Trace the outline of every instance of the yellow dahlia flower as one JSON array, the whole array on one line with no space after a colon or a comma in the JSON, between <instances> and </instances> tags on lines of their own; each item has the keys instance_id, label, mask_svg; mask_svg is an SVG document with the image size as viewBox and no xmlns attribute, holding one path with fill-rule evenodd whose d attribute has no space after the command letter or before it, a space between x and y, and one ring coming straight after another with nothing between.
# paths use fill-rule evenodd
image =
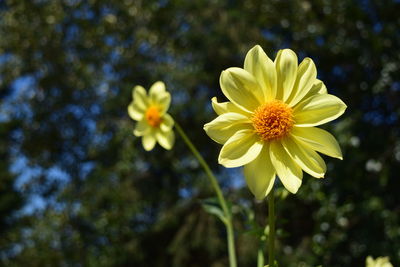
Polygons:
<instances>
[{"instance_id":1,"label":"yellow dahlia flower","mask_svg":"<svg viewBox=\"0 0 400 267\"><path fill-rule=\"evenodd\" d=\"M303 170L316 178L323 178L326 171L326 164L316 151L332 157L342 159L341 149L334 137L328 131L314 127L333 120L342 115L347 106L338 98L329 94L323 82L317 79L317 72L314 63L310 58L305 58L299 66L296 54L290 49L280 50L274 62L267 56L261 47L257 45L247 53L244 64L244 68L229 68L221 73L220 84L223 93L228 98L228 102L218 103L215 97L211 100L213 108L219 116L211 122L204 125L205 132L215 141L223 145L219 155L219 163L226 167L235 167L244 166L244 174L248 187L258 200L263 198L270 192L277 174L286 189L292 193L296 193L302 182Z\"/></svg>"},{"instance_id":2,"label":"yellow dahlia flower","mask_svg":"<svg viewBox=\"0 0 400 267\"><path fill-rule=\"evenodd\" d=\"M128 107L128 113L130 117L138 122L133 132L134 136L142 137L142 143L145 150L149 151L154 148L156 141L163 147L168 150L172 148L175 138L173 130L174 120L170 115L166 113L169 107L171 99L170 93L166 91L164 82L158 81L152 85L149 91L149 95L147 95L146 90L141 86L135 86L132 92L133 100Z\"/></svg>"},{"instance_id":3,"label":"yellow dahlia flower","mask_svg":"<svg viewBox=\"0 0 400 267\"><path fill-rule=\"evenodd\" d=\"M389 260L389 257L379 257L374 260L371 256L368 256L366 260L366 267L393 267Z\"/></svg>"}]
</instances>

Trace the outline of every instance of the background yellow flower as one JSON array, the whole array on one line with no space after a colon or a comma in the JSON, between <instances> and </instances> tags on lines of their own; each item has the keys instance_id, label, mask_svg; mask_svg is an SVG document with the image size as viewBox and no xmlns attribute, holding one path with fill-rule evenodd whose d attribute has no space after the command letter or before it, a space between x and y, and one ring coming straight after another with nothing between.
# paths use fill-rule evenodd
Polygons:
<instances>
[{"instance_id":1,"label":"background yellow flower","mask_svg":"<svg viewBox=\"0 0 400 267\"><path fill-rule=\"evenodd\" d=\"M347 106L338 98L329 94L323 82L317 79L317 71L314 63L311 58L306 58L298 65L297 55L290 49L280 50L274 62L267 56L261 47L257 45L247 53L244 64L244 68L230 68L222 72L220 78L220 85L223 93L230 100L219 104L215 98L212 99L212 106L219 117L204 126L205 131L215 141L223 145L219 157L219 163L227 167L235 167L244 166L244 175L249 188L256 198L263 199L271 190L277 174L287 190L295 194L301 184L304 171L317 178L323 178L326 171L325 161L315 151L334 157L342 159L340 147L334 137L326 131L315 127L333 120L342 115Z\"/></svg>"},{"instance_id":2,"label":"background yellow flower","mask_svg":"<svg viewBox=\"0 0 400 267\"><path fill-rule=\"evenodd\" d=\"M173 130L174 120L168 113L166 113L169 107L171 99L170 93L166 91L164 82L158 81L152 85L149 91L149 95L147 95L146 90L141 86L135 86L132 92L133 101L128 105L128 113L130 117L138 122L133 132L135 136L142 137L142 143L145 150L149 151L154 148L156 141L163 147L168 150L172 148L175 138Z\"/></svg>"},{"instance_id":3,"label":"background yellow flower","mask_svg":"<svg viewBox=\"0 0 400 267\"><path fill-rule=\"evenodd\" d=\"M374 259L370 256L368 256L366 260L366 267L393 267L389 260L389 257L379 257L375 259Z\"/></svg>"}]
</instances>

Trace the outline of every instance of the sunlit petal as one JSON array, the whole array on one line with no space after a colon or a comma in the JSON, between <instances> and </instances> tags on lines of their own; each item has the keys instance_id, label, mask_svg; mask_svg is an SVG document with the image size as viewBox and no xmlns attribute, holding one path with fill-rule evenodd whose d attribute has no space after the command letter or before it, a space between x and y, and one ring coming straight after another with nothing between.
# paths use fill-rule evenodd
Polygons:
<instances>
[{"instance_id":1,"label":"sunlit petal","mask_svg":"<svg viewBox=\"0 0 400 267\"><path fill-rule=\"evenodd\" d=\"M142 110L146 110L149 105L149 103L146 91L142 86L135 86L133 90L133 95L132 93L134 103L138 108Z\"/></svg>"},{"instance_id":2,"label":"sunlit petal","mask_svg":"<svg viewBox=\"0 0 400 267\"><path fill-rule=\"evenodd\" d=\"M289 106L295 106L298 102L304 98L304 97L311 89L316 80L317 75L317 71L314 62L309 58L305 58L300 64L298 69L296 81L294 86L293 91L288 102Z\"/></svg>"},{"instance_id":3,"label":"sunlit petal","mask_svg":"<svg viewBox=\"0 0 400 267\"><path fill-rule=\"evenodd\" d=\"M251 130L252 128L250 121L248 117L242 114L232 112L224 113L212 121L204 125L204 129L209 137L218 143L223 144L238 131L243 129L247 129Z\"/></svg>"},{"instance_id":4,"label":"sunlit petal","mask_svg":"<svg viewBox=\"0 0 400 267\"><path fill-rule=\"evenodd\" d=\"M157 99L157 96L165 92L166 92L166 88L164 83L160 81L157 81L150 87L149 94L152 99Z\"/></svg>"},{"instance_id":5,"label":"sunlit petal","mask_svg":"<svg viewBox=\"0 0 400 267\"><path fill-rule=\"evenodd\" d=\"M295 194L298 190L301 185L302 181L302 176L303 174L301 169L291 158L286 152L282 145L279 141L274 141L276 142L271 142L270 147L270 153L271 161L282 183L287 190L292 193Z\"/></svg>"},{"instance_id":6,"label":"sunlit petal","mask_svg":"<svg viewBox=\"0 0 400 267\"><path fill-rule=\"evenodd\" d=\"M243 114L250 116L250 113L239 107L231 102L227 101L228 102L218 102L216 97L214 97L210 100L212 101L212 106L215 112L219 115L223 114L224 113L233 112Z\"/></svg>"},{"instance_id":7,"label":"sunlit petal","mask_svg":"<svg viewBox=\"0 0 400 267\"><path fill-rule=\"evenodd\" d=\"M326 166L324 161L315 151L310 148L306 146L302 146L301 144L296 143L296 139L289 137L282 139L282 143L286 151L289 155L304 171L317 178L323 178L326 171Z\"/></svg>"},{"instance_id":8,"label":"sunlit petal","mask_svg":"<svg viewBox=\"0 0 400 267\"><path fill-rule=\"evenodd\" d=\"M134 120L140 121L143 118L145 111L137 106L137 105L133 103L135 102L131 102L128 107L128 113L130 117Z\"/></svg>"},{"instance_id":9,"label":"sunlit petal","mask_svg":"<svg viewBox=\"0 0 400 267\"><path fill-rule=\"evenodd\" d=\"M163 119L160 125L160 129L164 132L170 131L174 125L174 121L172 117L168 114L165 114L163 117Z\"/></svg>"},{"instance_id":10,"label":"sunlit petal","mask_svg":"<svg viewBox=\"0 0 400 267\"><path fill-rule=\"evenodd\" d=\"M275 58L275 63L277 74L277 93L276 98L285 102L289 97L291 93L297 77L298 61L296 54L292 50L288 49L284 49L279 51L276 60Z\"/></svg>"},{"instance_id":11,"label":"sunlit petal","mask_svg":"<svg viewBox=\"0 0 400 267\"><path fill-rule=\"evenodd\" d=\"M328 132L322 129L314 127L294 127L291 132L291 135L300 141L304 143L304 145L308 146L313 149L319 152L335 158L342 159L342 153L339 145L335 138Z\"/></svg>"},{"instance_id":12,"label":"sunlit petal","mask_svg":"<svg viewBox=\"0 0 400 267\"><path fill-rule=\"evenodd\" d=\"M148 124L145 119L143 119L137 123L135 128L133 132L135 136L139 137L142 136L146 135L146 134L150 133L151 129L151 128Z\"/></svg>"},{"instance_id":13,"label":"sunlit petal","mask_svg":"<svg viewBox=\"0 0 400 267\"><path fill-rule=\"evenodd\" d=\"M159 107L160 113L162 115L166 113L170 106L171 98L171 96L169 92L162 92L157 98L155 105Z\"/></svg>"},{"instance_id":14,"label":"sunlit petal","mask_svg":"<svg viewBox=\"0 0 400 267\"><path fill-rule=\"evenodd\" d=\"M248 186L250 190L254 195L258 199L262 199L267 196L271 189L274 184L276 172L271 162L269 154L269 146L265 145L257 158L244 166L244 175Z\"/></svg>"},{"instance_id":15,"label":"sunlit petal","mask_svg":"<svg viewBox=\"0 0 400 267\"><path fill-rule=\"evenodd\" d=\"M148 134L147 134L142 137L142 142L143 146L146 151L149 151L153 149L156 143L156 139L154 134L152 132Z\"/></svg>"},{"instance_id":16,"label":"sunlit petal","mask_svg":"<svg viewBox=\"0 0 400 267\"><path fill-rule=\"evenodd\" d=\"M261 104L264 97L261 89L258 84L253 75L243 69L237 68L229 68L221 73L220 80L220 85L223 92L226 97L232 102L242 108L250 112L251 112Z\"/></svg>"},{"instance_id":17,"label":"sunlit petal","mask_svg":"<svg viewBox=\"0 0 400 267\"><path fill-rule=\"evenodd\" d=\"M256 158L259 154L263 146L263 144L256 135L254 135L253 131L248 129L237 131L231 138L229 138L226 142L222 148L218 160L220 164L226 167L237 167L242 166L250 162Z\"/></svg>"},{"instance_id":18,"label":"sunlit petal","mask_svg":"<svg viewBox=\"0 0 400 267\"><path fill-rule=\"evenodd\" d=\"M337 118L345 112L346 106L338 97L328 94L318 94L302 101L295 107L293 112L294 114L295 125L301 127L307 127L320 125L333 120Z\"/></svg>"},{"instance_id":19,"label":"sunlit petal","mask_svg":"<svg viewBox=\"0 0 400 267\"><path fill-rule=\"evenodd\" d=\"M328 94L327 89L324 83L320 80L316 79L314 82L314 83L309 91L299 102L308 98L314 95L319 94Z\"/></svg>"},{"instance_id":20,"label":"sunlit petal","mask_svg":"<svg viewBox=\"0 0 400 267\"><path fill-rule=\"evenodd\" d=\"M276 92L277 82L277 78L275 66L274 62L270 59L259 45L256 45L247 53L244 64L244 69L253 75L256 79L261 88L264 93L265 100L267 101L275 98Z\"/></svg>"},{"instance_id":21,"label":"sunlit petal","mask_svg":"<svg viewBox=\"0 0 400 267\"><path fill-rule=\"evenodd\" d=\"M156 131L155 136L159 144L164 148L168 150L169 150L173 147L175 138L174 132L172 131L163 132L161 131Z\"/></svg>"}]
</instances>

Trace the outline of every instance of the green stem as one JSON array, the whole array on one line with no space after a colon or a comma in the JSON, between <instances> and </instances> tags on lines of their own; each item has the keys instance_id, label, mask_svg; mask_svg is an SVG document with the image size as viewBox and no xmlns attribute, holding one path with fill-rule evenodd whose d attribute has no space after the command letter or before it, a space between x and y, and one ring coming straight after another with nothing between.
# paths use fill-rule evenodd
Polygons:
<instances>
[{"instance_id":1,"label":"green stem","mask_svg":"<svg viewBox=\"0 0 400 267\"><path fill-rule=\"evenodd\" d=\"M203 168L206 174L209 179L214 190L217 196L219 203L221 206L225 215L226 220L225 224L227 233L228 249L230 267L236 267L237 265L236 260L234 234L232 220L232 216L229 210L224 197L221 190L216 178L213 174L210 168L204 159L185 133L178 123L175 122L175 128L198 161Z\"/></svg>"},{"instance_id":2,"label":"green stem","mask_svg":"<svg viewBox=\"0 0 400 267\"><path fill-rule=\"evenodd\" d=\"M263 232L259 239L259 243L257 257L257 267L262 267L266 266L264 264L265 261L264 256L264 248L266 243L267 235L268 223L264 228Z\"/></svg>"},{"instance_id":3,"label":"green stem","mask_svg":"<svg viewBox=\"0 0 400 267\"><path fill-rule=\"evenodd\" d=\"M272 187L268 197L268 207L269 213L268 217L269 225L268 246L269 260L269 267L274 267L275 265L274 244L275 246L275 217L274 196L274 187Z\"/></svg>"},{"instance_id":4,"label":"green stem","mask_svg":"<svg viewBox=\"0 0 400 267\"><path fill-rule=\"evenodd\" d=\"M258 250L257 257L257 267L264 267L264 254L262 246L260 246ZM263 243L262 241L261 243Z\"/></svg>"}]
</instances>

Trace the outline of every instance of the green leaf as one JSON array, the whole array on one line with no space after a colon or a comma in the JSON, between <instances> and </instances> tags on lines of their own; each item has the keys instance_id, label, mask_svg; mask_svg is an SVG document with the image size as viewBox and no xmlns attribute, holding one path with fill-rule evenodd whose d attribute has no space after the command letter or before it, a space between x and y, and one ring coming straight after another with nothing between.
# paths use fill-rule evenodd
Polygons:
<instances>
[{"instance_id":1,"label":"green leaf","mask_svg":"<svg viewBox=\"0 0 400 267\"><path fill-rule=\"evenodd\" d=\"M279 267L277 262L275 259L274 264L275 265L270 267ZM269 267L269 265L265 265L264 267Z\"/></svg>"},{"instance_id":2,"label":"green leaf","mask_svg":"<svg viewBox=\"0 0 400 267\"><path fill-rule=\"evenodd\" d=\"M216 216L217 217L225 224L227 223L227 219L223 211L218 202L215 198L208 198L210 199L203 200L201 204L202 204L203 209L208 213Z\"/></svg>"}]
</instances>

